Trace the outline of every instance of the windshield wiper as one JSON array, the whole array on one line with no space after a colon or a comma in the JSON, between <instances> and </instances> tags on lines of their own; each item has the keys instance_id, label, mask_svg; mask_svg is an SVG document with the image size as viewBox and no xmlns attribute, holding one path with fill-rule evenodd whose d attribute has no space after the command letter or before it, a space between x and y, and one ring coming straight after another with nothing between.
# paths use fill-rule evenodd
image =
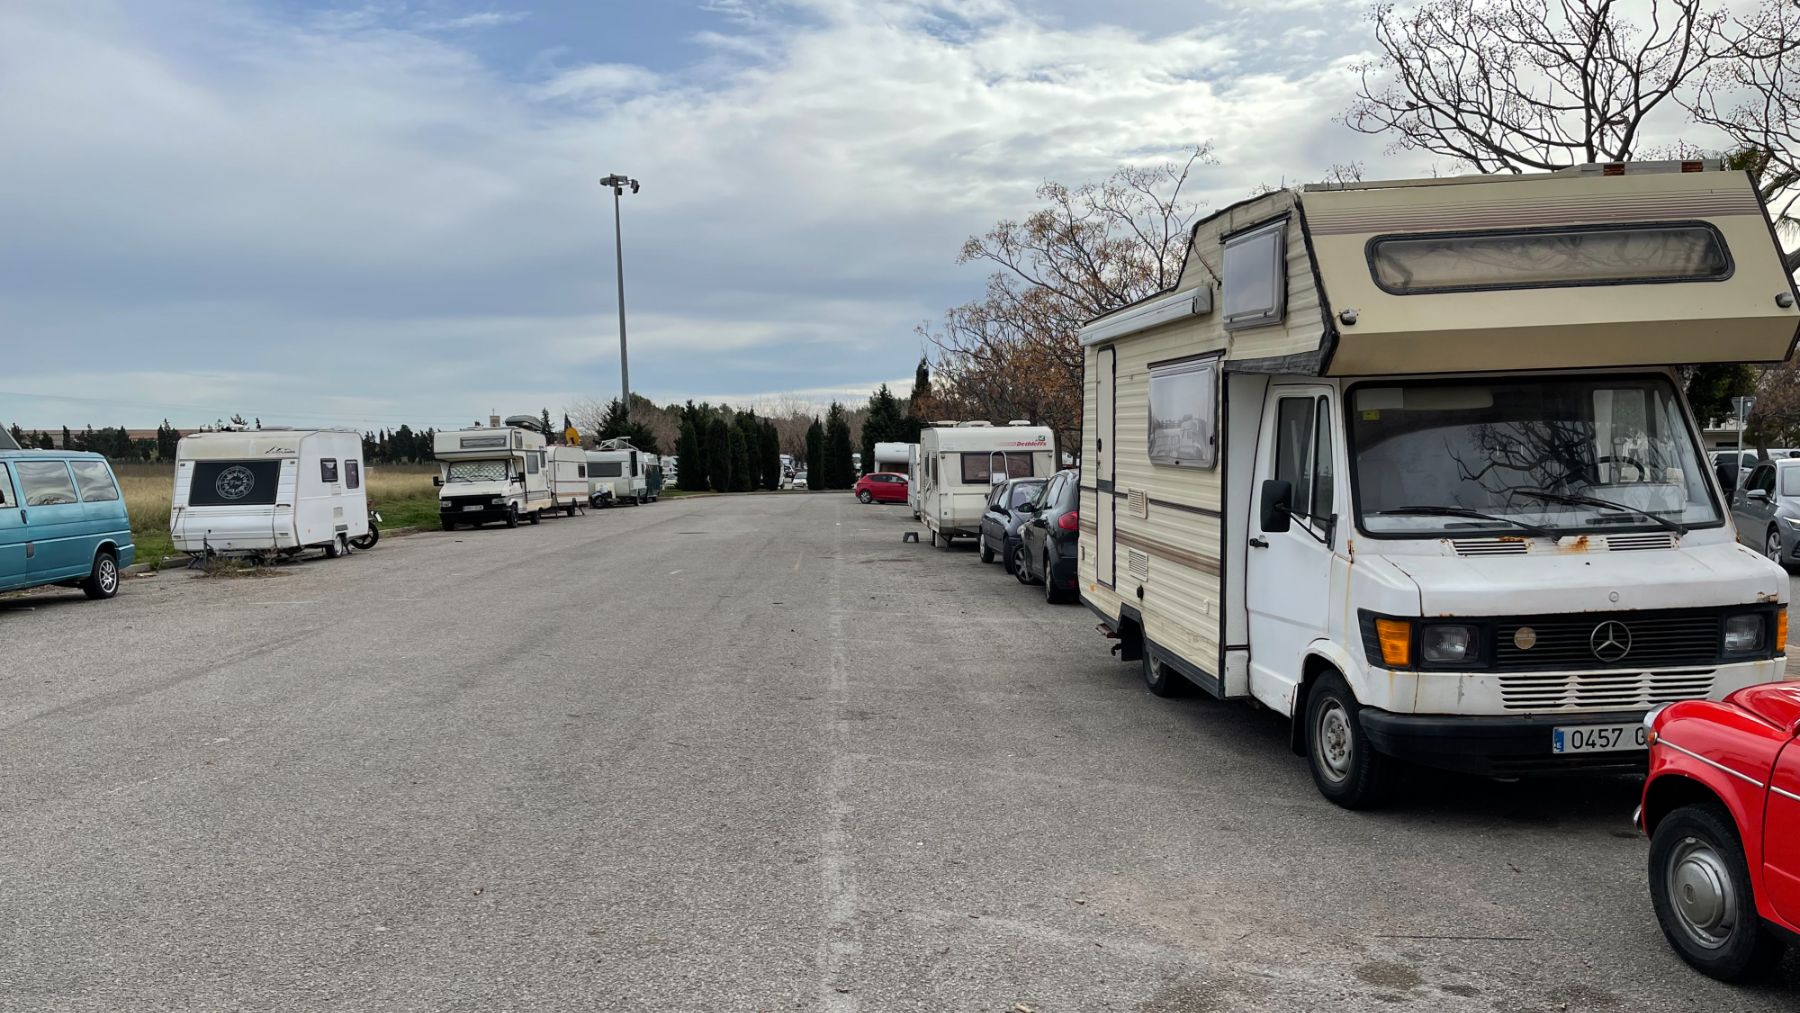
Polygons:
<instances>
[{"instance_id":1,"label":"windshield wiper","mask_svg":"<svg viewBox=\"0 0 1800 1013\"><path fill-rule=\"evenodd\" d=\"M1517 528L1535 536L1556 539L1558 535L1546 528L1515 519L1454 506L1435 506L1422 505L1400 507L1369 512L1367 516L1438 516L1467 518L1491 521Z\"/></svg>"},{"instance_id":2,"label":"windshield wiper","mask_svg":"<svg viewBox=\"0 0 1800 1013\"><path fill-rule=\"evenodd\" d=\"M1585 505L1622 511L1642 517L1659 525L1679 536L1685 535L1687 528L1682 524L1642 509L1595 497L1581 495L1560 493L1539 489L1522 488L1511 491L1549 501L1573 505Z\"/></svg>"}]
</instances>

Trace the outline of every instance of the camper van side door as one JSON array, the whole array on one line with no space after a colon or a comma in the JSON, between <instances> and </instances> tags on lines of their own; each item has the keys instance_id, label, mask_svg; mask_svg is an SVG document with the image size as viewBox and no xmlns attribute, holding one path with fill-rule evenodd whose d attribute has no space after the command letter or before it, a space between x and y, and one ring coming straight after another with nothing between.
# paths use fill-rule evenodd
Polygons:
<instances>
[{"instance_id":1,"label":"camper van side door","mask_svg":"<svg viewBox=\"0 0 1800 1013\"><path fill-rule=\"evenodd\" d=\"M1253 495L1244 522L1250 534L1245 573L1250 649L1250 689L1253 696L1283 713L1289 713L1308 645L1327 634L1333 533L1330 518L1338 512L1335 479L1337 455L1332 391L1320 385L1272 385L1264 409L1254 471L1258 493L1267 482L1286 482L1289 489L1289 524L1265 529L1259 516L1261 495Z\"/></svg>"},{"instance_id":2,"label":"camper van side door","mask_svg":"<svg viewBox=\"0 0 1800 1013\"><path fill-rule=\"evenodd\" d=\"M0 588L23 585L26 581L25 543L29 535L21 512L19 495L11 480L8 464L0 463Z\"/></svg>"}]
</instances>

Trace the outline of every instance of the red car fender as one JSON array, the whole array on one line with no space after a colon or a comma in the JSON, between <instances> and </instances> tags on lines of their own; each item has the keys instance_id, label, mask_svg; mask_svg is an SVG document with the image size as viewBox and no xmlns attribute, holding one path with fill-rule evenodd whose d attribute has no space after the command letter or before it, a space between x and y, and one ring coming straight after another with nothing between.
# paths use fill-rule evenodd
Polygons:
<instances>
[{"instance_id":1,"label":"red car fender","mask_svg":"<svg viewBox=\"0 0 1800 1013\"><path fill-rule=\"evenodd\" d=\"M1655 717L1639 825L1647 835L1668 812L1683 805L1716 800L1729 811L1743 847L1760 914L1767 919L1776 917L1764 891L1763 825L1769 781L1777 755L1788 740L1786 732L1729 703L1696 700L1672 704Z\"/></svg>"}]
</instances>

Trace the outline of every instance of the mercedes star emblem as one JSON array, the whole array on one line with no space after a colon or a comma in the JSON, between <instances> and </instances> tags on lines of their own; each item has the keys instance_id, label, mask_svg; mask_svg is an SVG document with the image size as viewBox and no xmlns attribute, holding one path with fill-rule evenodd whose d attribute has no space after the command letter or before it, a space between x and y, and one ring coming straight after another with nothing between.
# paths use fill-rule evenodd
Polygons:
<instances>
[{"instance_id":1,"label":"mercedes star emblem","mask_svg":"<svg viewBox=\"0 0 1800 1013\"><path fill-rule=\"evenodd\" d=\"M1618 621L1606 621L1596 626L1590 637L1590 647L1594 656L1603 662L1612 663L1622 660L1630 651L1632 642L1631 633L1626 625Z\"/></svg>"}]
</instances>

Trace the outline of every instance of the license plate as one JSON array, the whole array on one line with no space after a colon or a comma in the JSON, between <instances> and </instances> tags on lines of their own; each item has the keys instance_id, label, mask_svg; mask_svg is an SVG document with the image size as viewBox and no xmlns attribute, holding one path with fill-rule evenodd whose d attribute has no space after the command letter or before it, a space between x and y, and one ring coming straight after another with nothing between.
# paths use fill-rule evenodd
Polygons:
<instances>
[{"instance_id":1,"label":"license plate","mask_svg":"<svg viewBox=\"0 0 1800 1013\"><path fill-rule=\"evenodd\" d=\"M469 512L478 511L485 509L480 505L466 505L462 507L462 509Z\"/></svg>"},{"instance_id":2,"label":"license plate","mask_svg":"<svg viewBox=\"0 0 1800 1013\"><path fill-rule=\"evenodd\" d=\"M1627 724L1564 726L1553 727L1552 752L1557 754L1637 750L1648 750L1647 733L1641 722Z\"/></svg>"}]
</instances>

